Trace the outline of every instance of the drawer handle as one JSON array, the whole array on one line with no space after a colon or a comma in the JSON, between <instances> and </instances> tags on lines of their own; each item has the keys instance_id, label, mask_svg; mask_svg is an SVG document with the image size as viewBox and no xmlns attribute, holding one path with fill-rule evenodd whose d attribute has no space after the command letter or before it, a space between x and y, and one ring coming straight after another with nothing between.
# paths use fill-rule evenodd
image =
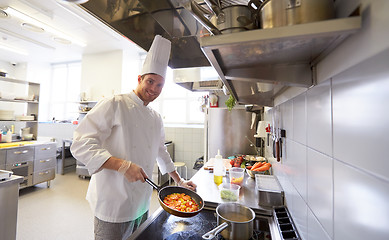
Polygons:
<instances>
[{"instance_id":1,"label":"drawer handle","mask_svg":"<svg viewBox=\"0 0 389 240\"><path fill-rule=\"evenodd\" d=\"M28 150L25 150L21 151L15 151L14 154L18 154L16 155L28 153Z\"/></svg>"},{"instance_id":2,"label":"drawer handle","mask_svg":"<svg viewBox=\"0 0 389 240\"><path fill-rule=\"evenodd\" d=\"M13 167L18 167L23 165L27 165L29 163L27 162L21 162L23 163L19 163L13 164Z\"/></svg>"},{"instance_id":3,"label":"drawer handle","mask_svg":"<svg viewBox=\"0 0 389 240\"><path fill-rule=\"evenodd\" d=\"M52 148L48 147L46 148L41 148L42 151L49 150Z\"/></svg>"},{"instance_id":4,"label":"drawer handle","mask_svg":"<svg viewBox=\"0 0 389 240\"><path fill-rule=\"evenodd\" d=\"M46 159L48 160L40 160L40 163L49 162L52 160L50 159Z\"/></svg>"},{"instance_id":5,"label":"drawer handle","mask_svg":"<svg viewBox=\"0 0 389 240\"><path fill-rule=\"evenodd\" d=\"M45 171L47 172L40 172L39 175L46 175L50 173L50 171Z\"/></svg>"}]
</instances>

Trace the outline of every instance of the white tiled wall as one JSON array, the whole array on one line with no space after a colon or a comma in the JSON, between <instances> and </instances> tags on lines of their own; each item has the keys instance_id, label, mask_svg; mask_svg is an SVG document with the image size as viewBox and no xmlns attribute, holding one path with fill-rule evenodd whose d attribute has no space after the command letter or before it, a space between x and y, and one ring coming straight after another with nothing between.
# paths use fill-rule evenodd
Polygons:
<instances>
[{"instance_id":1,"label":"white tiled wall","mask_svg":"<svg viewBox=\"0 0 389 240\"><path fill-rule=\"evenodd\" d=\"M165 139L173 141L174 145L174 161L179 162L183 162L186 164L188 173L188 178L190 178L197 172L193 168L195 161L200 157L204 156L204 128L200 128L194 127L195 128L187 127L165 127ZM184 177L185 173L178 168L179 173Z\"/></svg>"},{"instance_id":2,"label":"white tiled wall","mask_svg":"<svg viewBox=\"0 0 389 240\"><path fill-rule=\"evenodd\" d=\"M286 130L286 136L283 157L281 163L273 162L274 172L279 177L285 191L287 205L303 239L333 239L337 240L352 239L389 239L389 167L388 155L389 137L389 114L388 110L389 96L389 49L325 81L294 98L268 111L269 116L278 108L282 118L293 122L281 121L281 127Z\"/></svg>"},{"instance_id":3,"label":"white tiled wall","mask_svg":"<svg viewBox=\"0 0 389 240\"><path fill-rule=\"evenodd\" d=\"M336 4L345 8L337 12L351 12L358 4L362 5L362 29L347 39L318 65L316 76L319 84L285 102L279 101L276 107L269 110L264 119L271 121L274 110L279 110L281 114L281 127L287 131L284 141L282 161L278 163L270 156L272 151L271 146L266 149L266 155L273 163L274 174L278 176L285 192L286 203L292 215L301 236L305 240L355 240L370 239L379 240L388 239L389 233L389 163L388 159L389 133L389 44L387 40L389 16L383 13L389 11L389 1L379 0L337 0Z\"/></svg>"}]
</instances>

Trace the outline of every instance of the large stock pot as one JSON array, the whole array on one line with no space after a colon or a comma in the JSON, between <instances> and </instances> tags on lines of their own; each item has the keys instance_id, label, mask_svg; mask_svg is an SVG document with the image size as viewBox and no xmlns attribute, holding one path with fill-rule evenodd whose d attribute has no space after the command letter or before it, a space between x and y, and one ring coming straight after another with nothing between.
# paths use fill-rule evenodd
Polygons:
<instances>
[{"instance_id":1,"label":"large stock pot","mask_svg":"<svg viewBox=\"0 0 389 240\"><path fill-rule=\"evenodd\" d=\"M251 0L248 5L255 5L258 10L257 15L259 23L259 27L264 29L298 24L325 20L330 19L335 17L334 3L333 0L263 0L265 1L257 0Z\"/></svg>"}]
</instances>

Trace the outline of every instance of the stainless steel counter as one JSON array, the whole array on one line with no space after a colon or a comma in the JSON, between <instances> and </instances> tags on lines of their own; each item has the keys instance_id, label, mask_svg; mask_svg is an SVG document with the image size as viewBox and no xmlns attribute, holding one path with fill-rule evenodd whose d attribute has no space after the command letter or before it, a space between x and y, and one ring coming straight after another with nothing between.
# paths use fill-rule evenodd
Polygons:
<instances>
[{"instance_id":1,"label":"stainless steel counter","mask_svg":"<svg viewBox=\"0 0 389 240\"><path fill-rule=\"evenodd\" d=\"M134 232L128 240L145 239L165 239L165 237L173 232L177 234L179 232L185 233L190 230L201 236L204 232L203 228L199 229L199 225L207 225L212 217L213 217L216 222L215 210L219 203L228 202L222 199L221 199L218 187L213 180L213 173L202 168L190 179L197 185L197 192L203 199L205 203L204 209L196 216L188 219L176 217L167 213L160 207ZM243 184L240 193L239 198L236 202L251 208L256 212L257 218L263 220L267 223L266 226L259 224L256 225L265 227L267 232L269 232L272 240L281 240L280 234L273 218L273 209L259 206L258 203L258 191L255 190L255 180L251 178L245 173ZM224 182L229 182L229 174L222 178ZM211 218L205 216L210 214L211 211ZM211 225L211 229L218 225ZM200 224L197 222L205 222L204 224Z\"/></svg>"},{"instance_id":2,"label":"stainless steel counter","mask_svg":"<svg viewBox=\"0 0 389 240\"><path fill-rule=\"evenodd\" d=\"M12 175L11 178L1 181L0 182L0 216L3 218L0 222L0 239L16 239L17 214L18 205L19 189L19 184L23 181L23 177Z\"/></svg>"},{"instance_id":3,"label":"stainless steel counter","mask_svg":"<svg viewBox=\"0 0 389 240\"><path fill-rule=\"evenodd\" d=\"M220 197L220 193L218 187L213 180L213 174L211 171L201 168L191 179L197 186L197 193L204 199L205 205L212 206L216 206L221 203L230 202L225 200ZM258 204L258 192L255 188L255 179L252 178L245 172L242 186L240 190L239 198L236 202L248 207L252 208L255 212L259 214L271 216L272 214L272 208L263 207ZM227 176L223 177L223 182L230 182L228 171L226 175Z\"/></svg>"}]
</instances>

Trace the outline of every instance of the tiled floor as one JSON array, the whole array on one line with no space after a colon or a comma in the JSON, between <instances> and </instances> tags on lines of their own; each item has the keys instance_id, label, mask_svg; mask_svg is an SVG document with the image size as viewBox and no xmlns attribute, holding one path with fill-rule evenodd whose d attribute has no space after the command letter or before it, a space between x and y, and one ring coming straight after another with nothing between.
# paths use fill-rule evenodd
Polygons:
<instances>
[{"instance_id":1,"label":"tiled floor","mask_svg":"<svg viewBox=\"0 0 389 240\"><path fill-rule=\"evenodd\" d=\"M78 177L75 172L71 172L64 175L56 175L56 177L51 183L50 188L47 188L46 182L32 187L20 190L17 230L17 240L66 240L70 239L79 240L93 240L93 215L85 198L89 180ZM154 191L149 212L152 213L160 206L156 197L156 191Z\"/></svg>"}]
</instances>

